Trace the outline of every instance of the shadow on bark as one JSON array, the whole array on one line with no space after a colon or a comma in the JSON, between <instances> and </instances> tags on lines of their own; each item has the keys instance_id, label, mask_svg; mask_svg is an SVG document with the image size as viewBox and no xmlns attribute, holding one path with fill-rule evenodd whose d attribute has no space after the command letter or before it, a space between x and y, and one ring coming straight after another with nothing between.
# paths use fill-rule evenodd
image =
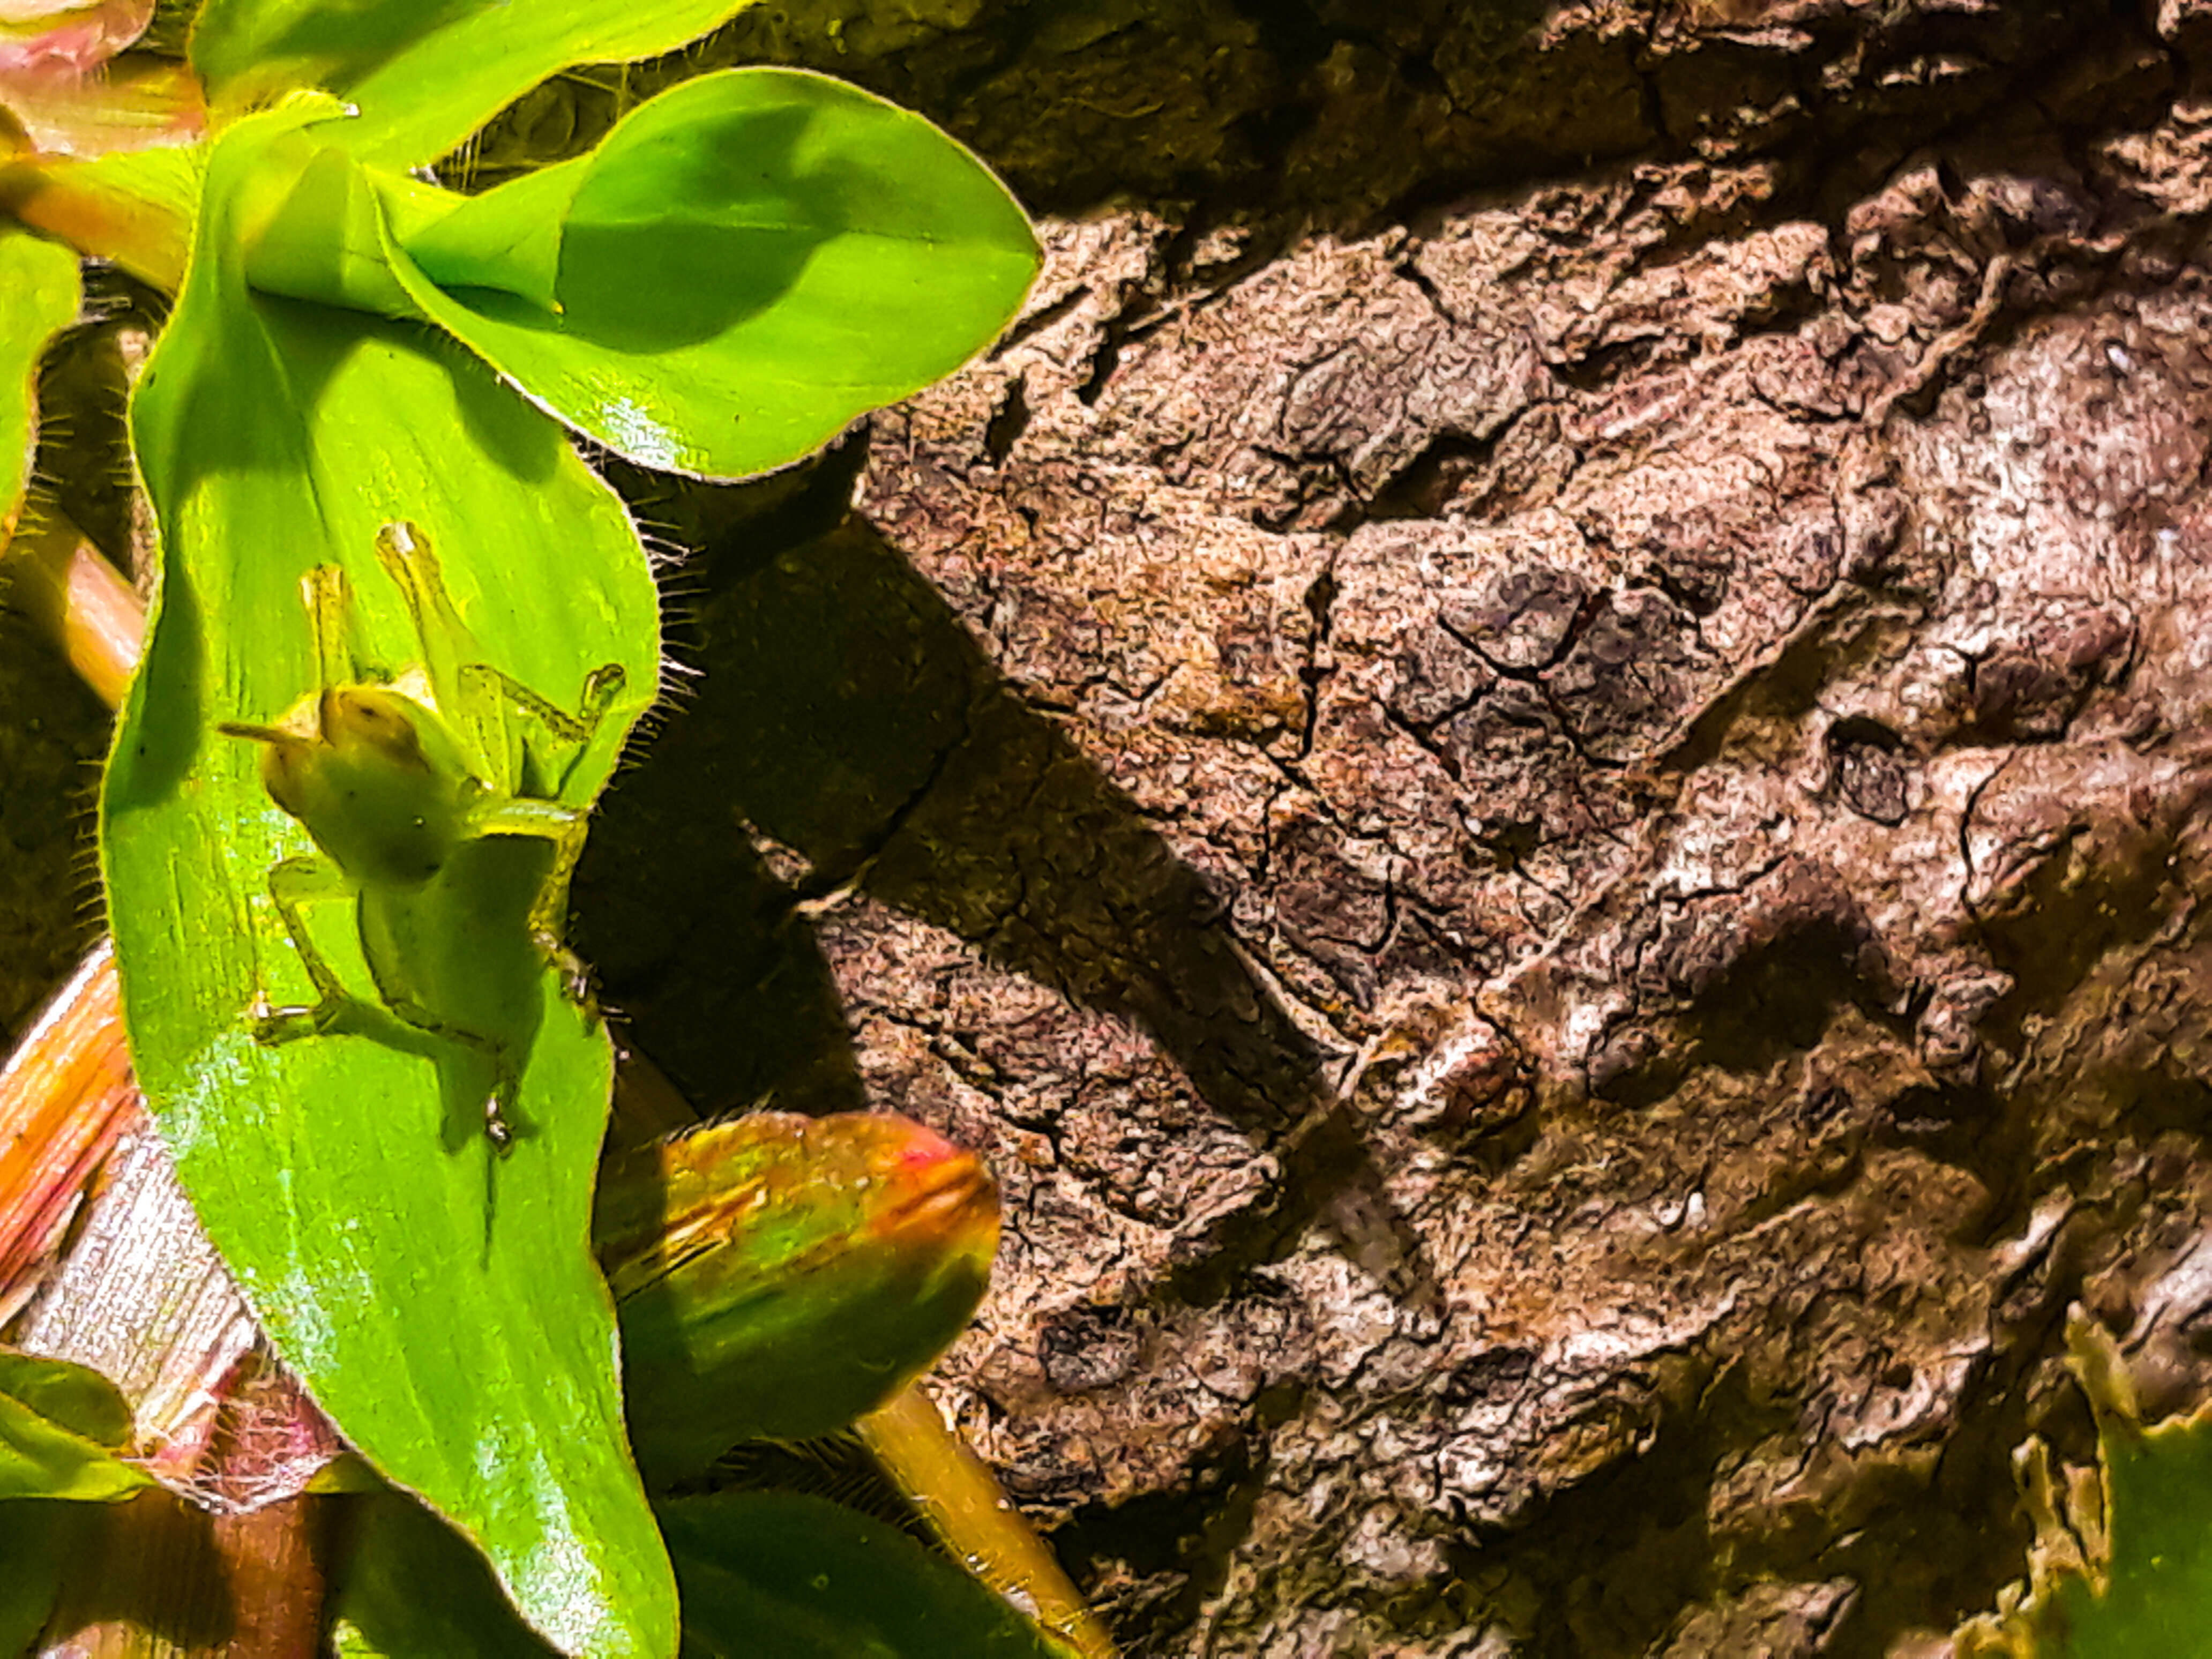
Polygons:
<instances>
[{"instance_id":1,"label":"shadow on bark","mask_svg":"<svg viewBox=\"0 0 2212 1659\"><path fill-rule=\"evenodd\" d=\"M1164 1291L1179 1301L1217 1301L1246 1267L1277 1256L1322 1218L1358 1262L1399 1293L1425 1298L1433 1283L1411 1231L1387 1206L1377 1166L1322 1071L1320 1054L1245 962L1207 885L1069 739L1005 684L943 598L863 520L847 519L817 536L797 509L781 526L756 525L712 563L699 615L700 690L641 766L611 791L579 880L581 945L638 1041L709 1115L765 1104L817 1113L866 1107L838 993L811 922L811 907L858 891L941 928L1080 1005L1133 1021L1153 1036L1210 1105L1279 1158L1283 1175L1267 1202L1227 1217L1186 1249ZM844 499L836 467L812 497Z\"/></svg>"}]
</instances>

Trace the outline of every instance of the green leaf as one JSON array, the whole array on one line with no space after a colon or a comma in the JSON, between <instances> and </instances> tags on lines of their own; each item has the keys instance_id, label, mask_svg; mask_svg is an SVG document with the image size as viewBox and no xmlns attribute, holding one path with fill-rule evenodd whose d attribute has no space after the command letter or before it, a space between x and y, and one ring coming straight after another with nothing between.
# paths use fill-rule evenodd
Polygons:
<instances>
[{"instance_id":1,"label":"green leaf","mask_svg":"<svg viewBox=\"0 0 2212 1659\"><path fill-rule=\"evenodd\" d=\"M1056 1651L1036 1630L991 1593L890 1527L822 1499L785 1493L740 1492L677 1500L663 1505L660 1514L684 1595L684 1655L692 1659L775 1655L777 1659L1056 1659Z\"/></svg>"},{"instance_id":2,"label":"green leaf","mask_svg":"<svg viewBox=\"0 0 2212 1659\"><path fill-rule=\"evenodd\" d=\"M80 1503L20 1499L0 1502L0 1653L11 1656L30 1652L52 1617L69 1569L82 1559L102 1513Z\"/></svg>"},{"instance_id":3,"label":"green leaf","mask_svg":"<svg viewBox=\"0 0 2212 1659\"><path fill-rule=\"evenodd\" d=\"M131 1409L106 1379L78 1364L0 1350L0 1499L47 1498L106 1502L121 1498L150 1484L150 1476L115 1455L130 1434Z\"/></svg>"},{"instance_id":4,"label":"green leaf","mask_svg":"<svg viewBox=\"0 0 2212 1659\"><path fill-rule=\"evenodd\" d=\"M2212 1653L2212 1407L2144 1427L2136 1379L2116 1338L2077 1306L2069 1314L2067 1363L2087 1400L2098 1429L2098 1464L2089 1470L2057 1468L2048 1443L2033 1437L2014 1455L2022 1508L2034 1527L2027 1581L2000 1590L1996 1608L1963 1622L1950 1636L1949 1646L1962 1659L2118 1659Z\"/></svg>"},{"instance_id":5,"label":"green leaf","mask_svg":"<svg viewBox=\"0 0 2212 1659\"><path fill-rule=\"evenodd\" d=\"M1036 242L1018 204L972 154L921 118L842 82L805 72L759 68L708 75L675 88L630 113L592 154L468 198L355 161L341 121L319 125L297 156L249 251L248 279L259 290L434 321L477 352L533 401L600 443L645 465L719 477L743 477L786 464L821 446L857 416L904 398L954 370L996 337L1018 308L1037 267Z\"/></svg>"},{"instance_id":6,"label":"green leaf","mask_svg":"<svg viewBox=\"0 0 2212 1659\"><path fill-rule=\"evenodd\" d=\"M642 465L720 477L739 477L784 465L819 447L859 415L902 398L951 373L994 339L1016 312L1037 267L1029 222L1003 185L968 150L921 117L830 77L785 69L748 69L702 76L633 111L592 153L465 200L442 218L408 234L395 270L417 306L560 418Z\"/></svg>"},{"instance_id":7,"label":"green leaf","mask_svg":"<svg viewBox=\"0 0 2212 1659\"><path fill-rule=\"evenodd\" d=\"M744 10L750 0L534 0L527 6L489 0L208 0L193 30L189 52L218 109L241 109L284 90L317 87L341 94L362 112L341 142L365 159L404 170L436 161L537 83L571 65L634 60L672 52Z\"/></svg>"},{"instance_id":8,"label":"green leaf","mask_svg":"<svg viewBox=\"0 0 2212 1659\"><path fill-rule=\"evenodd\" d=\"M36 428L37 369L46 344L75 317L79 301L77 258L70 250L12 225L0 222L0 545L4 545L19 514L27 483Z\"/></svg>"},{"instance_id":9,"label":"green leaf","mask_svg":"<svg viewBox=\"0 0 2212 1659\"><path fill-rule=\"evenodd\" d=\"M2109 1559L2098 1583L2071 1576L2061 1583L2052 1627L2057 1639L2046 1643L2044 1651L2085 1659L2138 1659L2138 1656L2212 1653L2212 1412L2144 1430L2110 1414L2100 1414L2100 1443L2109 1527Z\"/></svg>"},{"instance_id":10,"label":"green leaf","mask_svg":"<svg viewBox=\"0 0 2212 1659\"><path fill-rule=\"evenodd\" d=\"M331 1644L341 1659L430 1659L431 1656L465 1655L475 1659L543 1659L553 1651L515 1617L482 1557L422 1506L403 1493L386 1491L344 1500L350 1507L349 1559L333 1590Z\"/></svg>"},{"instance_id":11,"label":"green leaf","mask_svg":"<svg viewBox=\"0 0 2212 1659\"><path fill-rule=\"evenodd\" d=\"M593 668L619 663L628 688L571 773L564 799L594 794L657 682L657 595L627 514L550 424L470 359L410 326L248 293L240 251L268 150L328 108L299 102L240 123L212 146L191 270L132 404L137 453L161 534L161 574L145 659L125 706L103 786L100 844L127 1026L138 1074L200 1217L279 1350L351 1442L396 1482L420 1493L473 1537L527 1619L568 1652L665 1654L675 1644L673 1585L622 1432L612 1308L587 1246L590 1194L611 1076L609 1042L544 974L518 1115L535 1128L499 1158L480 1130L483 1079L467 1053L392 1022L266 1047L252 1034L255 1006L312 1000L291 941L268 900L270 867L311 847L262 787L254 745L216 734L218 721L276 722L319 680L301 583L319 564L344 569L371 648L396 671L416 651L406 607L374 549L385 523L411 520L438 550L454 603L491 665L568 708ZM347 985L367 988L367 969L342 906L313 929Z\"/></svg>"},{"instance_id":12,"label":"green leaf","mask_svg":"<svg viewBox=\"0 0 2212 1659\"><path fill-rule=\"evenodd\" d=\"M174 291L183 274L199 187L202 151L196 147L115 152L92 159L33 158L15 164L3 197L6 208L26 223L38 227L83 254L108 259L164 289Z\"/></svg>"}]
</instances>

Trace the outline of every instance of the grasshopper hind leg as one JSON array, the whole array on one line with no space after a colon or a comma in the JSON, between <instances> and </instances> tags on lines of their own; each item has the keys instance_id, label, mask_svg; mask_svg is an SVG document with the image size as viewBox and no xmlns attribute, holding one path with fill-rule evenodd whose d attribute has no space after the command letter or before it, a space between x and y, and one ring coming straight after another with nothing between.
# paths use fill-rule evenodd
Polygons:
<instances>
[{"instance_id":1,"label":"grasshopper hind leg","mask_svg":"<svg viewBox=\"0 0 2212 1659\"><path fill-rule=\"evenodd\" d=\"M444 1021L410 998L386 996L384 1009L410 1027L464 1048L482 1060L490 1069L491 1079L481 1103L483 1133L501 1158L510 1153L517 1141L534 1133L534 1127L520 1108L522 1073L508 1045Z\"/></svg>"}]
</instances>

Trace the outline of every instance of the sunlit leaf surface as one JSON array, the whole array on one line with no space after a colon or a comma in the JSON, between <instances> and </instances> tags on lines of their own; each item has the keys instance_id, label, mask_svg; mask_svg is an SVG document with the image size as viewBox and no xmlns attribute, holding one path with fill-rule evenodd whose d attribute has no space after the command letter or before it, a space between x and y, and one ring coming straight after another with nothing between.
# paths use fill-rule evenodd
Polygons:
<instances>
[{"instance_id":1,"label":"sunlit leaf surface","mask_svg":"<svg viewBox=\"0 0 2212 1659\"><path fill-rule=\"evenodd\" d=\"M273 1047L255 1041L255 1007L313 1000L294 948L267 896L270 866L312 848L262 787L255 745L216 733L218 721L278 722L319 681L301 581L318 564L345 569L368 653L397 673L418 650L400 594L373 553L380 526L403 518L423 528L482 656L531 690L572 708L590 672L618 663L628 689L571 772L565 795L588 800L657 682L657 597L628 516L546 419L495 382L472 358L408 325L248 294L239 251L264 152L326 110L294 106L239 124L214 145L191 273L133 404L139 460L162 535L161 579L145 662L125 708L102 793L101 849L126 1017L139 1075L200 1216L279 1349L349 1439L392 1480L422 1494L475 1537L523 1613L554 1644L577 1654L668 1653L675 1643L674 1589L622 1433L612 1310L587 1244L591 1185L608 1098L609 1043L544 973L519 1106L530 1130L502 1159L481 1133L483 1080L470 1054L390 1020ZM313 931L349 988L374 996L346 904L317 906Z\"/></svg>"},{"instance_id":2,"label":"sunlit leaf surface","mask_svg":"<svg viewBox=\"0 0 2212 1659\"><path fill-rule=\"evenodd\" d=\"M7 206L15 216L92 256L106 258L159 287L173 290L182 279L191 225L197 213L202 153L198 147L113 152L91 160L44 158L20 163L9 179Z\"/></svg>"},{"instance_id":3,"label":"sunlit leaf surface","mask_svg":"<svg viewBox=\"0 0 2212 1659\"><path fill-rule=\"evenodd\" d=\"M130 1431L130 1408L110 1383L95 1373L73 1364L0 1350L0 1499L51 1498L102 1502L120 1498L150 1484L147 1474L117 1456Z\"/></svg>"},{"instance_id":4,"label":"sunlit leaf surface","mask_svg":"<svg viewBox=\"0 0 2212 1659\"><path fill-rule=\"evenodd\" d=\"M264 290L431 320L468 345L532 400L602 444L646 465L719 477L745 476L790 462L832 438L857 416L907 396L950 373L994 339L1017 310L1036 269L1037 251L1025 216L1000 183L969 152L921 118L848 85L805 72L760 68L704 76L633 111L592 153L468 198L359 164L345 148L350 121L317 125L283 203L252 243L248 280Z\"/></svg>"},{"instance_id":5,"label":"sunlit leaf surface","mask_svg":"<svg viewBox=\"0 0 2212 1659\"><path fill-rule=\"evenodd\" d=\"M344 142L364 158L404 169L435 161L535 84L569 65L628 61L671 52L743 10L750 0L534 0L526 7L504 0L208 0L191 37L191 55L218 106L241 108L272 92L319 87L340 94L363 112Z\"/></svg>"},{"instance_id":6,"label":"sunlit leaf surface","mask_svg":"<svg viewBox=\"0 0 2212 1659\"><path fill-rule=\"evenodd\" d=\"M561 418L635 461L663 469L733 477L785 464L818 447L858 415L896 401L947 374L994 338L1017 310L1037 266L1028 221L1003 185L966 149L921 118L848 85L805 72L758 68L711 75L682 84L635 111L591 154L484 193L403 240L410 258L396 267L416 305Z\"/></svg>"}]
</instances>

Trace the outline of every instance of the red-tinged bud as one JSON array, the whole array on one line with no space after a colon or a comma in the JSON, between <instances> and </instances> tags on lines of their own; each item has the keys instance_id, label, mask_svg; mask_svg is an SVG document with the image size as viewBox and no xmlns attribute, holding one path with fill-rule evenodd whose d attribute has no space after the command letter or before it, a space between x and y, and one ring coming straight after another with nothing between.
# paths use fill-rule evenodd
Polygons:
<instances>
[{"instance_id":1,"label":"red-tinged bud","mask_svg":"<svg viewBox=\"0 0 2212 1659\"><path fill-rule=\"evenodd\" d=\"M965 1325L985 1290L999 1232L996 1189L979 1160L915 1123L890 1114L816 1118L765 1112L700 1129L621 1159L603 1176L594 1228L603 1266L616 1297L624 1345L627 1403L634 1446L648 1481L659 1485L700 1472L724 1449L744 1438L799 1438L833 1431L875 1407L933 1362Z\"/></svg>"}]
</instances>

